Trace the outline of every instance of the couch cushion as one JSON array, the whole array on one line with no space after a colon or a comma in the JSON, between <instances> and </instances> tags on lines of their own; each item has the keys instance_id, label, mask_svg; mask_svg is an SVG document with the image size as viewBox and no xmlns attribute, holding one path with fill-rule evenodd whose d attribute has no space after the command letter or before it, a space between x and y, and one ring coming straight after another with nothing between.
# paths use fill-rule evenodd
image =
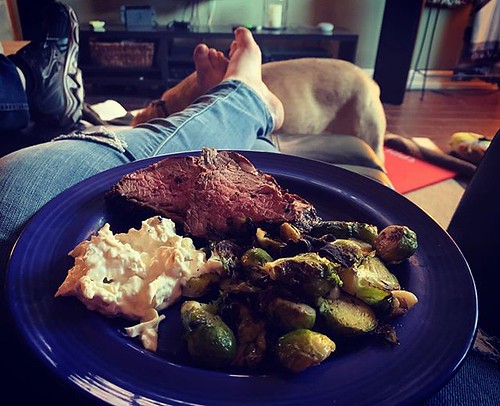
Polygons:
<instances>
[{"instance_id":1,"label":"couch cushion","mask_svg":"<svg viewBox=\"0 0 500 406\"><path fill-rule=\"evenodd\" d=\"M377 156L373 150L361 139L354 136L325 133L323 134L273 134L272 139L282 153L318 160L336 165L373 179L387 186L393 187L386 173L383 162Z\"/></svg>"}]
</instances>

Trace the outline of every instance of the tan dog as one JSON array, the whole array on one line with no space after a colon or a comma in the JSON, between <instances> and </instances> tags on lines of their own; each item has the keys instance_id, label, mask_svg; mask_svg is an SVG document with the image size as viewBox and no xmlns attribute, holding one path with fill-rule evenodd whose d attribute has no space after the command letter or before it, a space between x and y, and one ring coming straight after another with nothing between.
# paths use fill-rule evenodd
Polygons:
<instances>
[{"instance_id":1,"label":"tan dog","mask_svg":"<svg viewBox=\"0 0 500 406\"><path fill-rule=\"evenodd\" d=\"M284 104L285 116L284 125L275 133L319 134L324 132L353 135L363 139L383 161L383 144L386 127L386 120L383 106L380 100L380 90L378 86L368 74L354 64L342 60L325 58L303 58L267 63L262 66L263 80L269 88ZM196 85L196 72L168 91L162 95L162 102L153 102L135 116L133 126L157 117L162 117L183 110L198 96Z\"/></svg>"}]
</instances>

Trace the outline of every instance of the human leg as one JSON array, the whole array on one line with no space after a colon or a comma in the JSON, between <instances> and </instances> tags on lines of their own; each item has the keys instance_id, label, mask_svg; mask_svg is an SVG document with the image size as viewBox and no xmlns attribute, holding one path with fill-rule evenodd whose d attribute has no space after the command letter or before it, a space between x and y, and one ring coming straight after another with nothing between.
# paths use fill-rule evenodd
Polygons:
<instances>
[{"instance_id":1,"label":"human leg","mask_svg":"<svg viewBox=\"0 0 500 406\"><path fill-rule=\"evenodd\" d=\"M183 110L193 103L197 98L222 81L225 75L229 61L223 53L212 48L208 48L205 44L199 44L194 51L193 56L195 67L195 71L175 86L165 91L159 100L154 100L145 108L136 114L132 122L132 126L144 123L154 118L163 118Z\"/></svg>"},{"instance_id":2,"label":"human leg","mask_svg":"<svg viewBox=\"0 0 500 406\"><path fill-rule=\"evenodd\" d=\"M229 80L235 78L242 81L251 87L262 99L267 106L274 120L274 130L280 129L284 121L284 109L283 104L276 95L272 93L262 79L262 57L261 50L248 31L239 27L235 32L235 39L231 44L230 54L229 56L232 63L229 64L224 79Z\"/></svg>"},{"instance_id":3,"label":"human leg","mask_svg":"<svg viewBox=\"0 0 500 406\"><path fill-rule=\"evenodd\" d=\"M283 104L267 87L262 80L261 62L262 58L261 51L248 30L239 27L235 32L235 39L231 45L230 60L226 67L222 56L203 46L198 46L195 51L194 58L197 69L199 89L209 88L222 77L222 83L211 90L220 91L218 99L213 99L210 94L202 96L192 105L183 111L182 115L172 115L167 118L156 119L135 127L152 130L143 141L138 137L137 132L132 130L124 131L121 135L127 138L128 149L135 159L175 151L187 151L197 149L200 141L194 134L199 133L205 146L211 146L215 148L240 149L252 149L257 141L258 148L269 150L274 148L266 136L282 125L284 118ZM261 123L247 119L256 114L255 107L261 109L257 115L266 117L267 126L262 127ZM224 132L219 126L212 123L224 123ZM217 109L210 108L213 102L219 105ZM252 134L251 138L242 137L241 134ZM248 97L253 98L252 103L248 104ZM191 131L183 131L186 125ZM253 122L252 126L248 127L248 122ZM189 119L185 119L184 115L188 115ZM134 134L131 138L128 134Z\"/></svg>"},{"instance_id":4,"label":"human leg","mask_svg":"<svg viewBox=\"0 0 500 406\"><path fill-rule=\"evenodd\" d=\"M274 127L276 131L283 125L284 117L284 110L282 102L274 95L262 81L262 75L261 62L262 58L260 49L244 29L236 29L235 34L235 40L231 45L230 57L233 62L242 58L241 62L229 64L227 60L221 52L209 48L205 45L201 44L195 48L194 57L196 71L173 88L167 90L162 96L161 100L154 101L147 107L138 113L131 124L135 126L155 118L163 118L186 108L198 97L223 79L229 80L234 75L238 76L240 80L249 84L263 98L275 119Z\"/></svg>"},{"instance_id":5,"label":"human leg","mask_svg":"<svg viewBox=\"0 0 500 406\"><path fill-rule=\"evenodd\" d=\"M259 96L246 84L237 80L225 81L213 88L181 113L171 115L167 118L155 119L130 129L121 131L119 135L127 144L127 149L134 158L138 159L178 151L187 151L199 149L200 145L222 149L254 149L256 142L260 149L275 149L266 136L273 130L273 118ZM254 117L263 117L265 125ZM214 93L218 94L216 98L212 97Z\"/></svg>"},{"instance_id":6,"label":"human leg","mask_svg":"<svg viewBox=\"0 0 500 406\"><path fill-rule=\"evenodd\" d=\"M53 2L48 6L42 22L43 32L41 38L32 41L9 58L22 72L26 81L26 92L32 121L50 127L65 128L71 128L79 121L82 115L83 103L83 88L81 72L78 66L79 38L79 27L76 15L72 8L59 2Z\"/></svg>"},{"instance_id":7,"label":"human leg","mask_svg":"<svg viewBox=\"0 0 500 406\"><path fill-rule=\"evenodd\" d=\"M223 149L259 149L274 150L273 146L265 137L281 119L273 117L267 101L248 84L241 81L237 75L232 75L199 99L190 107L183 112L172 116L168 119L159 119L107 138L99 134L89 135L75 133L58 140L17 151L0 159L0 183L2 187L2 198L0 202L0 269L4 268L7 261L8 253L24 224L46 203L61 192L80 181L105 170L138 159L174 152L200 149L207 146ZM232 63L242 63L238 58ZM254 68L249 64L249 70Z\"/></svg>"},{"instance_id":8,"label":"human leg","mask_svg":"<svg viewBox=\"0 0 500 406\"><path fill-rule=\"evenodd\" d=\"M10 61L5 55L0 55L0 134L4 134L24 128L28 125L30 116L26 93L15 64Z\"/></svg>"}]
</instances>

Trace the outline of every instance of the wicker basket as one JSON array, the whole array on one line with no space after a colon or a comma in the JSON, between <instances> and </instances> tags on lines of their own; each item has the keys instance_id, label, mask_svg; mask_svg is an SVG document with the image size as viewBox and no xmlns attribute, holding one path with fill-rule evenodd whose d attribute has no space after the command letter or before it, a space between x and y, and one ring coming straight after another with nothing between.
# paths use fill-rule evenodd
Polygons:
<instances>
[{"instance_id":1,"label":"wicker basket","mask_svg":"<svg viewBox=\"0 0 500 406\"><path fill-rule=\"evenodd\" d=\"M153 63L154 47L154 43L146 42L137 42L123 41L121 42L90 42L90 51L92 59L95 62L100 66L107 67L151 67Z\"/></svg>"}]
</instances>

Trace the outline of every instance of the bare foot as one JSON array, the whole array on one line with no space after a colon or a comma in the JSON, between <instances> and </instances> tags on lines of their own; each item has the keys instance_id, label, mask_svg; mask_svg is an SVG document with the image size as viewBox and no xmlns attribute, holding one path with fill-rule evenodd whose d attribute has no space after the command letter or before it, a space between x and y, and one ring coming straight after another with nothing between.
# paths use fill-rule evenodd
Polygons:
<instances>
[{"instance_id":1,"label":"bare foot","mask_svg":"<svg viewBox=\"0 0 500 406\"><path fill-rule=\"evenodd\" d=\"M250 31L244 28L237 28L235 32L235 40L231 43L230 60L226 58L223 53L212 48L208 48L206 44L201 44L196 47L193 55L196 71L172 88L165 91L161 98L165 104L169 115L181 111L187 107L197 98L224 80L234 79L243 81L259 94L268 107L274 122L274 130L281 128L284 120L284 111L283 104L267 87L262 80L261 66L262 58L260 49L254 40ZM151 104L135 116L132 125L137 125L156 117L164 117L166 113Z\"/></svg>"},{"instance_id":2,"label":"bare foot","mask_svg":"<svg viewBox=\"0 0 500 406\"><path fill-rule=\"evenodd\" d=\"M199 95L203 94L211 88L220 83L225 76L229 61L224 55L223 53L212 48L209 49L206 44L198 44L195 49L193 55L196 71Z\"/></svg>"},{"instance_id":3,"label":"bare foot","mask_svg":"<svg viewBox=\"0 0 500 406\"><path fill-rule=\"evenodd\" d=\"M278 129L282 126L284 119L284 110L282 102L269 89L262 80L262 55L260 49L249 30L240 26L234 31L235 39L231 44L229 64L223 80L229 80L234 79L243 81L259 94L267 105L274 120L275 125L274 130Z\"/></svg>"},{"instance_id":4,"label":"bare foot","mask_svg":"<svg viewBox=\"0 0 500 406\"><path fill-rule=\"evenodd\" d=\"M211 88L220 83L223 79L225 75L229 61L223 53L211 48L210 50L205 44L200 44L195 49L193 55L196 71L184 79L174 87L167 90L163 94L161 98L162 103L157 101L150 103L148 107L139 112L134 118L132 122L133 127L157 117L165 117L185 109L199 97L204 94Z\"/></svg>"}]
</instances>

